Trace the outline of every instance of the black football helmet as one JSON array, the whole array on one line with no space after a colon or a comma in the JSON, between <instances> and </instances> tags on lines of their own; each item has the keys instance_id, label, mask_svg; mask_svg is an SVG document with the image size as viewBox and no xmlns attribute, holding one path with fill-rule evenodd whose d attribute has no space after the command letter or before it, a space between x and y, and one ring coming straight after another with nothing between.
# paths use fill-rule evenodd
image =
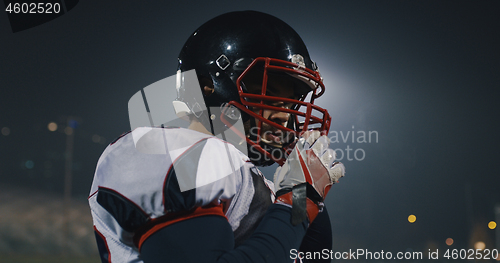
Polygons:
<instances>
[{"instance_id":1,"label":"black football helmet","mask_svg":"<svg viewBox=\"0 0 500 263\"><path fill-rule=\"evenodd\" d=\"M213 93L203 97L209 112L211 107L221 107L223 114L215 117L208 113L212 117L201 121L207 129L213 133L215 123L231 128L229 115L234 115L234 108L239 109L244 122L250 122L252 127L256 127L257 131L252 134L239 134L249 145L249 155L253 162L260 165L268 165L276 162L282 165L288 153L293 146L296 137L301 132L312 129L328 132L331 118L326 110L314 104L314 100L325 92L325 88L317 66L310 58L307 48L298 34L287 24L274 16L254 11L238 11L224 14L210 20L197 29L189 38L183 47L178 58L178 73L195 69L201 86L213 85ZM267 78L274 75L279 75L292 78L297 84L293 87L295 96L291 98L272 96L267 91ZM261 129L263 122L282 132L294 133L294 138L280 147L273 146L261 137ZM257 93L248 91L245 85L245 76L250 72L259 72L262 76L262 89ZM283 125L265 118L262 112L266 110L287 112L291 119ZM181 89L177 100L189 103L190 98L183 97ZM277 102L292 104L292 107L281 107ZM259 152L258 157L253 153Z\"/></svg>"}]
</instances>

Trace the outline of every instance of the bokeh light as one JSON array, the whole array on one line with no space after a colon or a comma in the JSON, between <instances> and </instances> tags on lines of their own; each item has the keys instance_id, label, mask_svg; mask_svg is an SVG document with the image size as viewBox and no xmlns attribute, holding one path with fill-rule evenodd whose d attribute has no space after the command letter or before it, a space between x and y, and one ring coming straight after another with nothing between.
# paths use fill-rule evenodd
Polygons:
<instances>
[{"instance_id":1,"label":"bokeh light","mask_svg":"<svg viewBox=\"0 0 500 263\"><path fill-rule=\"evenodd\" d=\"M1 130L2 135L7 136L10 134L10 129L7 127L3 127Z\"/></svg>"},{"instance_id":2,"label":"bokeh light","mask_svg":"<svg viewBox=\"0 0 500 263\"><path fill-rule=\"evenodd\" d=\"M28 169L32 169L34 166L34 162L31 160L27 160L25 163L25 167Z\"/></svg>"},{"instance_id":3,"label":"bokeh light","mask_svg":"<svg viewBox=\"0 0 500 263\"><path fill-rule=\"evenodd\" d=\"M410 223L414 223L416 220L416 216L414 215L410 215L409 217L408 215L408 220Z\"/></svg>"},{"instance_id":4,"label":"bokeh light","mask_svg":"<svg viewBox=\"0 0 500 263\"><path fill-rule=\"evenodd\" d=\"M69 119L68 126L74 129L78 127L79 125L78 121L77 121L73 119L71 119L70 121Z\"/></svg>"},{"instance_id":5,"label":"bokeh light","mask_svg":"<svg viewBox=\"0 0 500 263\"><path fill-rule=\"evenodd\" d=\"M454 242L455 241L451 238L447 238L445 242L448 246L451 246Z\"/></svg>"},{"instance_id":6,"label":"bokeh light","mask_svg":"<svg viewBox=\"0 0 500 263\"><path fill-rule=\"evenodd\" d=\"M475 243L474 246L475 249L483 250L486 246L484 242L480 241L479 241Z\"/></svg>"},{"instance_id":7,"label":"bokeh light","mask_svg":"<svg viewBox=\"0 0 500 263\"><path fill-rule=\"evenodd\" d=\"M54 132L52 131L56 131L58 127L58 125L54 122L50 122L47 126L48 130Z\"/></svg>"},{"instance_id":8,"label":"bokeh light","mask_svg":"<svg viewBox=\"0 0 500 263\"><path fill-rule=\"evenodd\" d=\"M68 126L68 127L65 128L64 131L66 135L69 135L73 134L73 128L72 128Z\"/></svg>"},{"instance_id":9,"label":"bokeh light","mask_svg":"<svg viewBox=\"0 0 500 263\"><path fill-rule=\"evenodd\" d=\"M100 136L96 134L95 133L92 137L92 141L95 143L99 143L100 139Z\"/></svg>"},{"instance_id":10,"label":"bokeh light","mask_svg":"<svg viewBox=\"0 0 500 263\"><path fill-rule=\"evenodd\" d=\"M497 225L495 221L490 221L488 224L489 229L495 229Z\"/></svg>"}]
</instances>

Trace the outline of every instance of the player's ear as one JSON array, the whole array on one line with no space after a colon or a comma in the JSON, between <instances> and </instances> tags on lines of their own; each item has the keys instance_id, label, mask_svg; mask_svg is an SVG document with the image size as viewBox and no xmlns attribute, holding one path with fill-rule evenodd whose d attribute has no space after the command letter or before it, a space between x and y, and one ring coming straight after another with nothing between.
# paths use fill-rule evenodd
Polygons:
<instances>
[{"instance_id":1,"label":"player's ear","mask_svg":"<svg viewBox=\"0 0 500 263\"><path fill-rule=\"evenodd\" d=\"M207 97L211 95L214 91L214 86L211 78L203 77L202 77L199 82L200 82L200 87L202 87L202 92L205 97Z\"/></svg>"},{"instance_id":2,"label":"player's ear","mask_svg":"<svg viewBox=\"0 0 500 263\"><path fill-rule=\"evenodd\" d=\"M204 86L203 91L204 96L207 97L211 95L214 91L214 88L209 86Z\"/></svg>"}]
</instances>

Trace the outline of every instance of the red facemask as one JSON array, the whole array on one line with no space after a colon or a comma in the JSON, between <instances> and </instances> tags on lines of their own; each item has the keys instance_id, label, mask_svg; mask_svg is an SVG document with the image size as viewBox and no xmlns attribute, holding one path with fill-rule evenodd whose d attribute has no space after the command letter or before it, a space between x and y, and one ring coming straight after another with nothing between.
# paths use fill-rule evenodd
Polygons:
<instances>
[{"instance_id":1,"label":"red facemask","mask_svg":"<svg viewBox=\"0 0 500 263\"><path fill-rule=\"evenodd\" d=\"M238 131L234 130L239 136L243 138L253 147L258 151L279 164L280 166L284 164L286 158L293 148L294 143L289 143L282 148L284 153L281 157L277 157L261 147L262 137L261 139L262 122L284 133L292 133L298 138L302 132L309 130L320 130L324 135L328 133L330 126L331 118L326 109L314 105L314 100L319 97L324 93L325 89L321 76L318 72L291 62L277 59L260 57L253 60L252 62L238 78L236 82L241 102L231 101L227 105L232 105L257 120L256 135L256 139L254 140L242 134ZM311 95L304 94L298 99L286 98L266 95L269 72L285 73L304 82L309 86ZM262 86L260 94L245 92L243 83L242 81L251 70L257 68L262 68L263 64L263 69ZM284 126L268 119L264 118L264 110L268 110L287 113L291 115L291 124ZM280 102L294 105L290 108L273 106L275 102ZM230 127L229 123L225 121L224 116L221 116L222 121ZM255 108L259 111L257 114Z\"/></svg>"}]
</instances>

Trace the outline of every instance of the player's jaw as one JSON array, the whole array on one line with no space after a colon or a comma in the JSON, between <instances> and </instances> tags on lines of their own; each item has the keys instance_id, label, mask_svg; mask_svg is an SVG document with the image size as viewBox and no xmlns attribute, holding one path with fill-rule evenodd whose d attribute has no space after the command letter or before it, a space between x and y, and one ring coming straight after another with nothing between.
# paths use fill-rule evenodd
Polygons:
<instances>
[{"instance_id":1,"label":"player's jaw","mask_svg":"<svg viewBox=\"0 0 500 263\"><path fill-rule=\"evenodd\" d=\"M285 112L266 110L264 110L263 115L264 118L270 122L261 122L256 119L256 123L257 127L261 124L260 135L261 142L262 142L271 146L279 148L283 148L283 145L291 143L295 138L295 133L286 131L285 129L281 129L278 127L286 127L288 122L290 119L290 114ZM252 130L257 131L257 128ZM272 123L273 125L269 124Z\"/></svg>"},{"instance_id":2,"label":"player's jaw","mask_svg":"<svg viewBox=\"0 0 500 263\"><path fill-rule=\"evenodd\" d=\"M267 144L278 148L282 148L284 144L287 144L291 142L295 139L295 134L291 132L281 130L274 127L266 123L262 124L261 134L260 132L261 141Z\"/></svg>"}]
</instances>

